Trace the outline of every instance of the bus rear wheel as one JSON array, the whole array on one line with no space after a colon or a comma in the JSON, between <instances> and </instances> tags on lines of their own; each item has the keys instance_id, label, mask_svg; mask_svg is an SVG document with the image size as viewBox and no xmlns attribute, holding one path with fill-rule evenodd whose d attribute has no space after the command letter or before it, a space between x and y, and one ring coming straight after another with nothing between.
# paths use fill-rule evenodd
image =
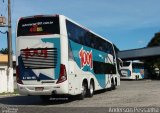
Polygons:
<instances>
[{"instance_id":1,"label":"bus rear wheel","mask_svg":"<svg viewBox=\"0 0 160 113\"><path fill-rule=\"evenodd\" d=\"M81 94L79 95L79 99L82 100L84 99L87 93L87 83L85 82L82 83Z\"/></svg>"},{"instance_id":2,"label":"bus rear wheel","mask_svg":"<svg viewBox=\"0 0 160 113\"><path fill-rule=\"evenodd\" d=\"M111 90L115 90L116 88L116 83L115 85L113 78L111 81Z\"/></svg>"},{"instance_id":3,"label":"bus rear wheel","mask_svg":"<svg viewBox=\"0 0 160 113\"><path fill-rule=\"evenodd\" d=\"M88 90L88 97L92 97L94 94L94 83L95 82L91 81L90 86Z\"/></svg>"},{"instance_id":4,"label":"bus rear wheel","mask_svg":"<svg viewBox=\"0 0 160 113\"><path fill-rule=\"evenodd\" d=\"M116 89L116 85L113 83L112 82L111 89L114 90Z\"/></svg>"}]
</instances>

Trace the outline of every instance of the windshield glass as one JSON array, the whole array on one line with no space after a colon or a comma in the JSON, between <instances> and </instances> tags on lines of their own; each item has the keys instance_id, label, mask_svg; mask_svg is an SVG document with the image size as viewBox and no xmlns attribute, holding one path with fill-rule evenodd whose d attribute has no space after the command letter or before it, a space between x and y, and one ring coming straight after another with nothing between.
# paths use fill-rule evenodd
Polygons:
<instances>
[{"instance_id":1,"label":"windshield glass","mask_svg":"<svg viewBox=\"0 0 160 113\"><path fill-rule=\"evenodd\" d=\"M141 69L144 68L144 64L142 63L132 63L133 68Z\"/></svg>"},{"instance_id":2,"label":"windshield glass","mask_svg":"<svg viewBox=\"0 0 160 113\"><path fill-rule=\"evenodd\" d=\"M129 66L130 64L130 62L123 62L123 66Z\"/></svg>"},{"instance_id":3,"label":"windshield glass","mask_svg":"<svg viewBox=\"0 0 160 113\"><path fill-rule=\"evenodd\" d=\"M55 17L52 16L48 17L40 17L24 18L23 20L23 18L19 20L17 32L17 36L25 36L40 35L55 34L60 34L59 19L59 17L57 16Z\"/></svg>"}]
</instances>

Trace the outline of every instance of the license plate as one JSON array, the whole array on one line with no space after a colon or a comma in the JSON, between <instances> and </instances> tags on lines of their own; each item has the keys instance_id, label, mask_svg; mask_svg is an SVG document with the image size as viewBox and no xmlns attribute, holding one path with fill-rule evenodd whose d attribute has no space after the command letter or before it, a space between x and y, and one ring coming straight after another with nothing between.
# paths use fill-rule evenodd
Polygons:
<instances>
[{"instance_id":1,"label":"license plate","mask_svg":"<svg viewBox=\"0 0 160 113\"><path fill-rule=\"evenodd\" d=\"M35 91L43 91L44 87L35 87Z\"/></svg>"}]
</instances>

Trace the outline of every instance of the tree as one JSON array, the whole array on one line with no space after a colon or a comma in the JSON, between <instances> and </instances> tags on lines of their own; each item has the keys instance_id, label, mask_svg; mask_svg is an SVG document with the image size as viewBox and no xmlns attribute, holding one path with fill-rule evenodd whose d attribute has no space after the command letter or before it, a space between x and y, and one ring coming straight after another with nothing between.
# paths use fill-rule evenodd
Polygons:
<instances>
[{"instance_id":1,"label":"tree","mask_svg":"<svg viewBox=\"0 0 160 113\"><path fill-rule=\"evenodd\" d=\"M8 48L2 48L0 51L1 54L8 54Z\"/></svg>"},{"instance_id":2,"label":"tree","mask_svg":"<svg viewBox=\"0 0 160 113\"><path fill-rule=\"evenodd\" d=\"M155 34L155 35L148 44L147 47L149 47L160 46L160 32L156 33Z\"/></svg>"},{"instance_id":3,"label":"tree","mask_svg":"<svg viewBox=\"0 0 160 113\"><path fill-rule=\"evenodd\" d=\"M149 64L150 68L151 69L154 71L155 68L159 68L160 71L160 58L159 57L157 58L151 58L147 60L145 60L145 64L146 62L148 66ZM160 46L160 32L156 33L155 33L154 37L151 39L147 46L148 47ZM158 76L155 76L154 75L156 74L154 72L152 77L154 78ZM159 77L160 79L160 76L157 77Z\"/></svg>"}]
</instances>

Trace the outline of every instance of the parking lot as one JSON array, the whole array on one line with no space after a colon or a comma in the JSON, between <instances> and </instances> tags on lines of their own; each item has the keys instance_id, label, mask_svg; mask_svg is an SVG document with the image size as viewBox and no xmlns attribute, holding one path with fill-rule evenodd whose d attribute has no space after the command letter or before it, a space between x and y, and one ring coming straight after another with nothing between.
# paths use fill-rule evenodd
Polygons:
<instances>
[{"instance_id":1,"label":"parking lot","mask_svg":"<svg viewBox=\"0 0 160 113\"><path fill-rule=\"evenodd\" d=\"M83 100L78 100L75 98L67 99L69 98L52 98L52 101L48 103L42 103L38 96L21 96L17 95L11 96L0 96L0 105L3 106L13 106L19 109L21 109L21 112L25 110L22 110L22 109L29 110L26 108L31 107L34 109L29 109L32 113L36 108L37 113L42 111L42 108L44 111L44 109L52 111L52 110L54 110L49 108L58 107L105 107L159 107L160 105L160 81L146 80L141 80L137 81L121 81L121 85L117 87L117 89L116 90L108 91L104 91L96 92L96 94L91 98L86 98Z\"/></svg>"}]
</instances>

